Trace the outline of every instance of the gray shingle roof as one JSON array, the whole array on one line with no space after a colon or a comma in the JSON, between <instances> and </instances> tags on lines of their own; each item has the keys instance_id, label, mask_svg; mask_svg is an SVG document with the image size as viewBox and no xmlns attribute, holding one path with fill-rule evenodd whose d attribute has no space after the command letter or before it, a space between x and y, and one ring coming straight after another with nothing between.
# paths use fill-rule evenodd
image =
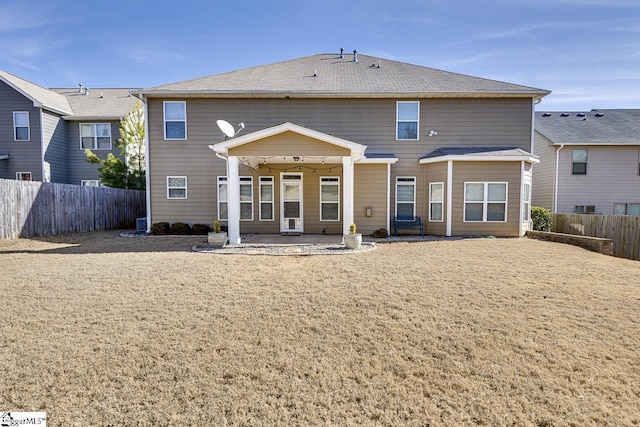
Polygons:
<instances>
[{"instance_id":1,"label":"gray shingle roof","mask_svg":"<svg viewBox=\"0 0 640 427\"><path fill-rule=\"evenodd\" d=\"M611 145L640 145L640 109L604 109L587 112L536 112L535 119L535 130L556 144L588 145L592 144Z\"/></svg>"},{"instance_id":2,"label":"gray shingle roof","mask_svg":"<svg viewBox=\"0 0 640 427\"><path fill-rule=\"evenodd\" d=\"M45 108L63 114L72 114L72 109L66 97L28 81L0 69L0 79L28 98L40 104Z\"/></svg>"},{"instance_id":3,"label":"gray shingle roof","mask_svg":"<svg viewBox=\"0 0 640 427\"><path fill-rule=\"evenodd\" d=\"M76 120L98 119L109 120L118 119L131 110L138 100L129 94L139 89L116 89L112 88L90 89L88 95L80 94L77 88L58 88L48 89L13 75L0 69L0 79L31 100L42 105L43 108L62 114L65 119Z\"/></svg>"},{"instance_id":4,"label":"gray shingle roof","mask_svg":"<svg viewBox=\"0 0 640 427\"><path fill-rule=\"evenodd\" d=\"M472 155L475 157L483 156L492 157L497 155L503 157L518 157L531 154L526 151L517 147L491 147L481 146L479 147L441 147L433 151L422 157L424 159L448 156L459 156Z\"/></svg>"},{"instance_id":5,"label":"gray shingle roof","mask_svg":"<svg viewBox=\"0 0 640 427\"><path fill-rule=\"evenodd\" d=\"M353 62L353 55L344 54L344 59L340 59L338 54L319 54L311 56L209 76L145 89L140 92L147 95L164 95L205 94L209 96L271 96L285 94L314 97L338 97L342 96L377 97L410 96L420 97L451 96L459 97L518 96L541 98L550 92L545 90L438 70L421 66L364 55L358 55L358 62Z\"/></svg>"},{"instance_id":6,"label":"gray shingle roof","mask_svg":"<svg viewBox=\"0 0 640 427\"><path fill-rule=\"evenodd\" d=\"M55 88L50 90L66 97L73 110L73 114L63 117L68 120L118 120L128 112L132 110L138 100L136 97L129 94L137 89L115 88L90 88L87 96L79 92L77 88Z\"/></svg>"}]
</instances>

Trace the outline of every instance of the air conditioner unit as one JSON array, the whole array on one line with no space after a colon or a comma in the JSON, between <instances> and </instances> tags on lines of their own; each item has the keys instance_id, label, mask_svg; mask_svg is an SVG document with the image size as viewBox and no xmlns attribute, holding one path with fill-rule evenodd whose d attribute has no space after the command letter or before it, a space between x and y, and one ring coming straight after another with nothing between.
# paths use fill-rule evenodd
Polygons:
<instances>
[{"instance_id":1,"label":"air conditioner unit","mask_svg":"<svg viewBox=\"0 0 640 427\"><path fill-rule=\"evenodd\" d=\"M136 231L142 232L146 232L147 230L147 218L145 217L143 218L137 218L136 221Z\"/></svg>"}]
</instances>

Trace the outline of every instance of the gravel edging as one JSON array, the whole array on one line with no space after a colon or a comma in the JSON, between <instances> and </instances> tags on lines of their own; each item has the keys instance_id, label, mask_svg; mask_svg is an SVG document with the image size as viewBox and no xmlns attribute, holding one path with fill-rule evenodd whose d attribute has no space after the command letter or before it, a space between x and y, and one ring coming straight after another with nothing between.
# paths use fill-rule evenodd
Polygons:
<instances>
[{"instance_id":1,"label":"gravel edging","mask_svg":"<svg viewBox=\"0 0 640 427\"><path fill-rule=\"evenodd\" d=\"M322 255L341 255L361 253L376 250L376 244L372 242L363 242L359 249L349 249L340 244L228 244L221 248L214 248L207 245L197 245L192 247L192 250L196 252L220 254L268 255L281 256L299 256Z\"/></svg>"}]
</instances>

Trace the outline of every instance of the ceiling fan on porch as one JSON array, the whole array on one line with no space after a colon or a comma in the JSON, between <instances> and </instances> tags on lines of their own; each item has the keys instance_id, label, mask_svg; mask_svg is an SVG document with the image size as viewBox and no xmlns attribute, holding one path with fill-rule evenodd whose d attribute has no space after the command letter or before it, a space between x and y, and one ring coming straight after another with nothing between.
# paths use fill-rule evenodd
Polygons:
<instances>
[{"instance_id":1,"label":"ceiling fan on porch","mask_svg":"<svg viewBox=\"0 0 640 427\"><path fill-rule=\"evenodd\" d=\"M245 127L243 122L239 123L239 129L236 131L233 126L228 122L224 120L217 120L216 123L219 128L225 136L225 140L232 138L241 132Z\"/></svg>"}]
</instances>

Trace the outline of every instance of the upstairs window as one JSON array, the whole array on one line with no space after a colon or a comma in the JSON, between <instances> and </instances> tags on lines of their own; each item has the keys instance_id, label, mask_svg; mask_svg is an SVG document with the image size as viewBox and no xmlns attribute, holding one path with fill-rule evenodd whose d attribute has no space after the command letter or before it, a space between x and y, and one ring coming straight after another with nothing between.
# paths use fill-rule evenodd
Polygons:
<instances>
[{"instance_id":1,"label":"upstairs window","mask_svg":"<svg viewBox=\"0 0 640 427\"><path fill-rule=\"evenodd\" d=\"M587 164L588 150L584 149L572 149L572 175L587 175Z\"/></svg>"},{"instance_id":2,"label":"upstairs window","mask_svg":"<svg viewBox=\"0 0 640 427\"><path fill-rule=\"evenodd\" d=\"M14 134L14 141L30 141L29 113L28 112L13 112Z\"/></svg>"},{"instance_id":3,"label":"upstairs window","mask_svg":"<svg viewBox=\"0 0 640 427\"><path fill-rule=\"evenodd\" d=\"M420 105L418 101L397 101L397 113L396 118L397 124L396 131L396 140L418 140L419 124L419 107Z\"/></svg>"},{"instance_id":4,"label":"upstairs window","mask_svg":"<svg viewBox=\"0 0 640 427\"><path fill-rule=\"evenodd\" d=\"M164 124L165 140L186 140L186 101L164 101Z\"/></svg>"},{"instance_id":5,"label":"upstairs window","mask_svg":"<svg viewBox=\"0 0 640 427\"><path fill-rule=\"evenodd\" d=\"M87 149L94 150L112 150L111 129L111 125L108 123L91 123L93 124L82 123L80 125L81 147L82 151Z\"/></svg>"}]
</instances>

